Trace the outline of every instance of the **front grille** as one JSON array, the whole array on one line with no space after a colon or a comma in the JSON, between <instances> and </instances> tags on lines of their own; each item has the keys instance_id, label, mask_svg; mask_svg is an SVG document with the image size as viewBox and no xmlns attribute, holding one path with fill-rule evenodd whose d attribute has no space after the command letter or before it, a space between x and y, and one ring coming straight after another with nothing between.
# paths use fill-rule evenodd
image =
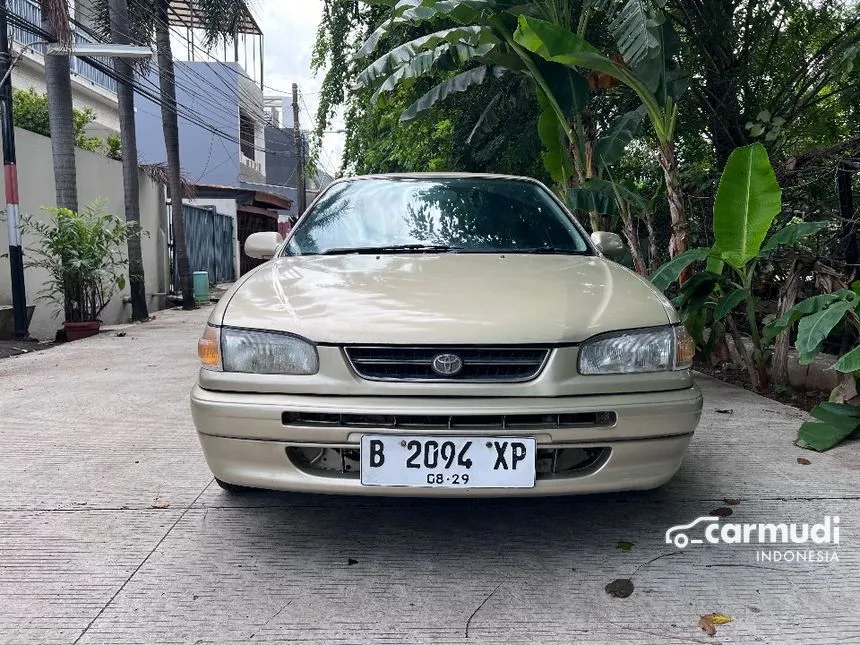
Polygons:
<instances>
[{"instance_id":1,"label":"front grille","mask_svg":"<svg viewBox=\"0 0 860 645\"><path fill-rule=\"evenodd\" d=\"M411 430L537 430L569 428L609 427L616 423L616 413L607 411L580 413L547 414L439 415L374 415L322 413L294 411L282 413L282 423L287 426L326 427L383 428Z\"/></svg>"},{"instance_id":2,"label":"front grille","mask_svg":"<svg viewBox=\"0 0 860 645\"><path fill-rule=\"evenodd\" d=\"M575 447L557 448L539 446L536 456L536 478L540 480L544 479L584 477L594 472L607 461L612 449L606 447L593 447L579 448ZM286 448L286 453L291 462L302 471L312 475L356 479L360 478L360 448L322 447L310 447L293 446Z\"/></svg>"},{"instance_id":3,"label":"front grille","mask_svg":"<svg viewBox=\"0 0 860 645\"><path fill-rule=\"evenodd\" d=\"M486 347L459 348L455 347L368 346L344 347L345 353L354 370L363 378L374 380L439 381L506 382L518 382L533 379L539 374L549 354L549 348ZM440 374L432 368L435 357L446 354L454 355L462 361L462 367L455 375Z\"/></svg>"}]
</instances>

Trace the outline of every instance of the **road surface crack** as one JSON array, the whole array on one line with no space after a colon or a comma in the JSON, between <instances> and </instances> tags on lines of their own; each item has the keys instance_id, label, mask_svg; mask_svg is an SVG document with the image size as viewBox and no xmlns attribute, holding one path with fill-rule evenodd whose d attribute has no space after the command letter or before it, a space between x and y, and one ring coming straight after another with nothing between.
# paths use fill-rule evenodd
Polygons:
<instances>
[{"instance_id":1,"label":"road surface crack","mask_svg":"<svg viewBox=\"0 0 860 645\"><path fill-rule=\"evenodd\" d=\"M466 622L465 629L465 638L469 639L469 630L471 621L485 604L498 590L502 586L503 582L500 582L484 599L479 605L472 613L469 617Z\"/></svg>"},{"instance_id":2,"label":"road surface crack","mask_svg":"<svg viewBox=\"0 0 860 645\"><path fill-rule=\"evenodd\" d=\"M90 629L128 584L137 573L146 563L187 513L202 496L213 482L213 477L195 498L182 512L146 556L131 573L117 590L84 629L74 642L73 645L77 645Z\"/></svg>"}]
</instances>

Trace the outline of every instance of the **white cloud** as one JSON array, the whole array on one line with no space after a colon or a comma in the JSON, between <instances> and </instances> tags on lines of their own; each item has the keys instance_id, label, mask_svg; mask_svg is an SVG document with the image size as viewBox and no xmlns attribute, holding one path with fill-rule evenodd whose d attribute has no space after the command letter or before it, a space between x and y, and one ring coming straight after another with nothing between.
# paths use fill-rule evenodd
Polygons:
<instances>
[{"instance_id":1,"label":"white cloud","mask_svg":"<svg viewBox=\"0 0 860 645\"><path fill-rule=\"evenodd\" d=\"M310 61L316 40L317 30L323 14L323 0L254 0L253 11L264 34L265 53L264 64L264 81L267 95L272 94L290 95L292 83L298 83L308 111L302 110L300 118L304 125L314 126L323 71L316 77L311 69ZM335 133L324 136L321 164L329 170L339 170L343 151L344 135ZM333 130L343 128L339 118L328 128Z\"/></svg>"}]
</instances>

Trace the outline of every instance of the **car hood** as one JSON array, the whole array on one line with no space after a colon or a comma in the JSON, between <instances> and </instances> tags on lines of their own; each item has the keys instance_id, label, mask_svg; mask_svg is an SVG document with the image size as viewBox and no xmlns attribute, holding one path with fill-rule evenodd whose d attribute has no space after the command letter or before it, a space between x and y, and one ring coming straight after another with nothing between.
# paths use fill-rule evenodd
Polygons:
<instances>
[{"instance_id":1,"label":"car hood","mask_svg":"<svg viewBox=\"0 0 860 645\"><path fill-rule=\"evenodd\" d=\"M225 295L212 318L223 312L222 325L289 332L320 343L420 344L510 344L578 342L601 332L666 324L678 320L667 300L646 281L618 264L596 256L504 254L413 254L409 255L358 255L283 257L262 265Z\"/></svg>"}]
</instances>

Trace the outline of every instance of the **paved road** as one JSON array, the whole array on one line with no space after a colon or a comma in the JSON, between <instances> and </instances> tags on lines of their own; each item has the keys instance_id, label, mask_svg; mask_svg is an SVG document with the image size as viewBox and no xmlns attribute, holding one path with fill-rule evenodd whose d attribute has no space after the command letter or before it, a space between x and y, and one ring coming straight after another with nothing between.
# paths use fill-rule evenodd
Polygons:
<instances>
[{"instance_id":1,"label":"paved road","mask_svg":"<svg viewBox=\"0 0 860 645\"><path fill-rule=\"evenodd\" d=\"M850 643L860 642L860 446L856 442L820 456L791 446L802 412L704 378L705 416L680 474L663 489L646 493L541 500L485 501L376 500L259 493L231 499L214 484L201 456L186 403L196 369L195 342L208 312L162 312L154 322L38 353L0 361L0 547L0 643L403 643L528 642L547 643ZM756 562L755 549L730 545L695 545L680 552L662 542L665 529L724 506L726 498L740 500L728 522L818 522L827 514L841 517L837 563ZM710 639L696 626L700 615L719 611L735 619ZM625 599L608 596L604 586L617 578L631 578L636 590ZM627 553L616 547L620 539L634 544Z\"/></svg>"}]
</instances>

